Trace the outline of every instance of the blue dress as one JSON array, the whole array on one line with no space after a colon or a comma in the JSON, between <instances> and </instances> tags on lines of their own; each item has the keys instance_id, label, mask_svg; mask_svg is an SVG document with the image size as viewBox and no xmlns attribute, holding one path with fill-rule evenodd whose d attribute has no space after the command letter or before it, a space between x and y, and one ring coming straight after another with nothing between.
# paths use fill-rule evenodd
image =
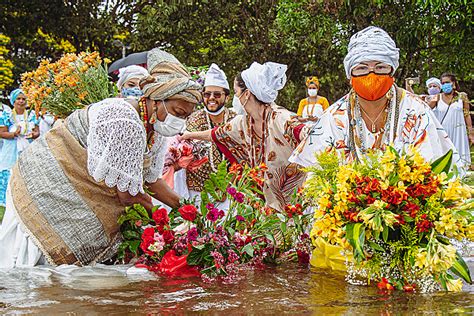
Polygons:
<instances>
[{"instance_id":1,"label":"blue dress","mask_svg":"<svg viewBox=\"0 0 474 316\"><path fill-rule=\"evenodd\" d=\"M26 123L25 120L25 115L16 115L15 118L13 111L3 111L0 116L0 127L7 127L9 132L13 132L20 128L21 130L20 135L12 139L2 139L2 145L0 151L0 206L5 206L6 191L10 174L10 170L15 163L19 155L33 139L26 139L26 135L30 134L39 123L33 110L26 116Z\"/></svg>"}]
</instances>

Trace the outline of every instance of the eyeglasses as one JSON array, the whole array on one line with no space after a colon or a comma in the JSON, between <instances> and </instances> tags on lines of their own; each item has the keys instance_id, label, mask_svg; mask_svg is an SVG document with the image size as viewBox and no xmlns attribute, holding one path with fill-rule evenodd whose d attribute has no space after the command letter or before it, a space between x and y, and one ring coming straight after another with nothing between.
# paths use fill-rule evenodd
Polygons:
<instances>
[{"instance_id":1,"label":"eyeglasses","mask_svg":"<svg viewBox=\"0 0 474 316\"><path fill-rule=\"evenodd\" d=\"M222 94L223 96L224 94L225 93L216 91L213 91L209 92L203 92L203 97L206 98L210 98L213 94L214 98L218 99L221 98Z\"/></svg>"},{"instance_id":2,"label":"eyeglasses","mask_svg":"<svg viewBox=\"0 0 474 316\"><path fill-rule=\"evenodd\" d=\"M391 66L386 64L380 63L381 64L377 64L373 67L367 66L369 65L360 64L356 66L353 68L351 73L353 77L363 76L367 75L372 72L378 75L387 75L391 74L392 70Z\"/></svg>"}]
</instances>

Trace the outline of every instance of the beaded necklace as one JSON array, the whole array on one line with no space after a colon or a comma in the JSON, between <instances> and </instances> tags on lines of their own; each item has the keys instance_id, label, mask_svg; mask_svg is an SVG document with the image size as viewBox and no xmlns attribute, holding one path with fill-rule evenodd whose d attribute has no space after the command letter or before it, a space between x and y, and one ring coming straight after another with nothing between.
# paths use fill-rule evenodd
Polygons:
<instances>
[{"instance_id":1,"label":"beaded necklace","mask_svg":"<svg viewBox=\"0 0 474 316\"><path fill-rule=\"evenodd\" d=\"M210 165L213 172L217 172L217 168L215 167L214 160L214 154L213 147L212 145L210 146L209 161ZM209 114L205 111L204 111L208 127L209 130L213 128L210 118ZM228 117L228 113L229 113L227 109L225 109L224 112L224 117L222 125L224 125L227 123ZM222 160L224 159L224 155L221 154L221 158Z\"/></svg>"},{"instance_id":2,"label":"beaded necklace","mask_svg":"<svg viewBox=\"0 0 474 316\"><path fill-rule=\"evenodd\" d=\"M349 99L349 106L347 110L350 127L349 130L349 149L352 155L356 160L360 160L360 156L365 154L369 150L363 127L364 123L361 114L359 101L355 91L351 91ZM396 130L398 126L399 113L399 109L401 93L395 88L396 97L394 99L393 94L391 89L387 96L388 98L389 109L385 113L384 118L385 124L383 128L379 130L379 132L374 135L376 139L374 144L377 148L381 147L384 143L395 142ZM359 136L356 140L356 134ZM388 130L390 134L386 133ZM360 155L359 154L358 150L360 150Z\"/></svg>"},{"instance_id":3,"label":"beaded necklace","mask_svg":"<svg viewBox=\"0 0 474 316\"><path fill-rule=\"evenodd\" d=\"M23 117L24 118L23 122L21 122L17 120L17 113L15 107L12 111L12 117L15 124L16 125L20 127L20 133L23 135L27 134L28 122L28 117L27 112L28 111L24 110ZM19 124L23 123L23 127Z\"/></svg>"},{"instance_id":4,"label":"beaded necklace","mask_svg":"<svg viewBox=\"0 0 474 316\"><path fill-rule=\"evenodd\" d=\"M262 127L261 148L260 153L258 153L257 145L255 144L255 140L257 135L254 129L254 119L250 117L250 135L251 145L250 143L251 149L251 167L257 167L261 163L266 163L265 158L266 143L268 136L268 126L267 122L269 114L271 111L267 114L267 107L265 107L262 117L263 117L262 123ZM257 157L257 155L260 156L261 157Z\"/></svg>"},{"instance_id":5,"label":"beaded necklace","mask_svg":"<svg viewBox=\"0 0 474 316\"><path fill-rule=\"evenodd\" d=\"M150 129L148 122L149 118L148 116L145 97L142 97L139 101L139 114L146 131L146 134L150 136L147 137L147 146L148 150L151 150L155 142L155 132Z\"/></svg>"}]
</instances>

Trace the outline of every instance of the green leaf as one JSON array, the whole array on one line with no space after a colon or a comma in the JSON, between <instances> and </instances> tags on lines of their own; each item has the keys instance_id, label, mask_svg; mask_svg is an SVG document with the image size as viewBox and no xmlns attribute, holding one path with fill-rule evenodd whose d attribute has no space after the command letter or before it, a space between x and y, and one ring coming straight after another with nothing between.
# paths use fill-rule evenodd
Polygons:
<instances>
[{"instance_id":1,"label":"green leaf","mask_svg":"<svg viewBox=\"0 0 474 316\"><path fill-rule=\"evenodd\" d=\"M122 233L122 234L125 240L140 240L141 238L140 234L138 232L131 230L127 230Z\"/></svg>"},{"instance_id":2,"label":"green leaf","mask_svg":"<svg viewBox=\"0 0 474 316\"><path fill-rule=\"evenodd\" d=\"M437 174L444 172L448 174L451 167L453 152L454 151L450 150L447 153L433 162L431 164L432 171Z\"/></svg>"},{"instance_id":3,"label":"green leaf","mask_svg":"<svg viewBox=\"0 0 474 316\"><path fill-rule=\"evenodd\" d=\"M187 263L190 265L198 266L203 264L204 263L212 261L212 257L210 255L211 249L209 245L199 245L199 247L194 247L193 245L191 252L188 254L187 259Z\"/></svg>"},{"instance_id":4,"label":"green leaf","mask_svg":"<svg viewBox=\"0 0 474 316\"><path fill-rule=\"evenodd\" d=\"M134 208L139 215L148 219L150 218L146 209L140 204L134 204ZM156 208L155 206L154 210Z\"/></svg>"},{"instance_id":5,"label":"green leaf","mask_svg":"<svg viewBox=\"0 0 474 316\"><path fill-rule=\"evenodd\" d=\"M254 249L251 243L246 244L242 249L242 252L246 252L250 257L253 257L254 255Z\"/></svg>"},{"instance_id":6,"label":"green leaf","mask_svg":"<svg viewBox=\"0 0 474 316\"><path fill-rule=\"evenodd\" d=\"M383 238L384 242L387 242L388 239L389 229L387 226L384 226L383 232L382 236L383 234Z\"/></svg>"},{"instance_id":7,"label":"green leaf","mask_svg":"<svg viewBox=\"0 0 474 316\"><path fill-rule=\"evenodd\" d=\"M130 241L129 243L129 247L130 251L136 255L138 255L137 250L138 252L138 248L141 242L139 241L141 240L133 240L135 241Z\"/></svg>"},{"instance_id":8,"label":"green leaf","mask_svg":"<svg viewBox=\"0 0 474 316\"><path fill-rule=\"evenodd\" d=\"M374 250L382 252L385 252L385 249L381 247L381 246L374 242L370 241L368 241L369 246Z\"/></svg>"},{"instance_id":9,"label":"green leaf","mask_svg":"<svg viewBox=\"0 0 474 316\"><path fill-rule=\"evenodd\" d=\"M346 236L349 242L353 248L354 256L359 261L364 259L365 257L363 250L365 239L365 226L361 223L351 223L346 226Z\"/></svg>"},{"instance_id":10,"label":"green leaf","mask_svg":"<svg viewBox=\"0 0 474 316\"><path fill-rule=\"evenodd\" d=\"M286 217L282 214L280 213L278 213L276 214L278 218L279 218L281 222L285 222L286 221Z\"/></svg>"},{"instance_id":11,"label":"green leaf","mask_svg":"<svg viewBox=\"0 0 474 316\"><path fill-rule=\"evenodd\" d=\"M460 277L465 281L470 284L472 284L472 280L471 278L469 269L462 257L457 251L456 256L456 260L455 262L450 269L452 272Z\"/></svg>"}]
</instances>

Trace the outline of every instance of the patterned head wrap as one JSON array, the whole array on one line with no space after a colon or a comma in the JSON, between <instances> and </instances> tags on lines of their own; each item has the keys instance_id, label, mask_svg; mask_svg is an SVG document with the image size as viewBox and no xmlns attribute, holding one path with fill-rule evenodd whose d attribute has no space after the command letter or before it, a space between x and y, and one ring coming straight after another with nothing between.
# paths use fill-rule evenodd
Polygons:
<instances>
[{"instance_id":1,"label":"patterned head wrap","mask_svg":"<svg viewBox=\"0 0 474 316\"><path fill-rule=\"evenodd\" d=\"M16 89L12 91L11 92L9 96L10 102L12 106L13 106L16 100L20 94L24 94L24 92L19 88Z\"/></svg>"},{"instance_id":2,"label":"patterned head wrap","mask_svg":"<svg viewBox=\"0 0 474 316\"><path fill-rule=\"evenodd\" d=\"M313 76L306 78L306 87L307 87L311 84L309 83L314 83L317 87L319 90L320 84L318 78L319 77Z\"/></svg>"},{"instance_id":3,"label":"patterned head wrap","mask_svg":"<svg viewBox=\"0 0 474 316\"><path fill-rule=\"evenodd\" d=\"M370 26L353 35L350 40L348 47L348 52L344 60L344 65L347 78L350 80L352 68L362 62L373 61L377 61L385 63L393 67L393 74L399 65L399 50L391 37L381 28Z\"/></svg>"},{"instance_id":4,"label":"patterned head wrap","mask_svg":"<svg viewBox=\"0 0 474 316\"><path fill-rule=\"evenodd\" d=\"M131 65L131 66L124 67L119 69L119 72L117 84L118 89L121 90L125 83L131 79L141 79L144 77L150 76L149 75L148 71L144 68L140 66L135 65Z\"/></svg>"},{"instance_id":5,"label":"patterned head wrap","mask_svg":"<svg viewBox=\"0 0 474 316\"><path fill-rule=\"evenodd\" d=\"M203 88L199 84L192 80L190 75L184 66L172 55L160 49L156 48L148 52L147 61L150 76L146 77L141 80L140 85L145 97L155 100L178 99L193 103L198 103L202 100L200 90Z\"/></svg>"},{"instance_id":6,"label":"patterned head wrap","mask_svg":"<svg viewBox=\"0 0 474 316\"><path fill-rule=\"evenodd\" d=\"M426 82L426 87L430 86L429 85L434 83L435 84L441 88L442 85L440 80L438 78L432 77L433 78L429 78Z\"/></svg>"},{"instance_id":7,"label":"patterned head wrap","mask_svg":"<svg viewBox=\"0 0 474 316\"><path fill-rule=\"evenodd\" d=\"M254 61L250 67L242 72L242 78L249 91L260 101L266 103L274 102L278 95L278 90L282 89L286 82L286 74L287 66L282 64L271 62L267 62L262 65Z\"/></svg>"}]
</instances>

